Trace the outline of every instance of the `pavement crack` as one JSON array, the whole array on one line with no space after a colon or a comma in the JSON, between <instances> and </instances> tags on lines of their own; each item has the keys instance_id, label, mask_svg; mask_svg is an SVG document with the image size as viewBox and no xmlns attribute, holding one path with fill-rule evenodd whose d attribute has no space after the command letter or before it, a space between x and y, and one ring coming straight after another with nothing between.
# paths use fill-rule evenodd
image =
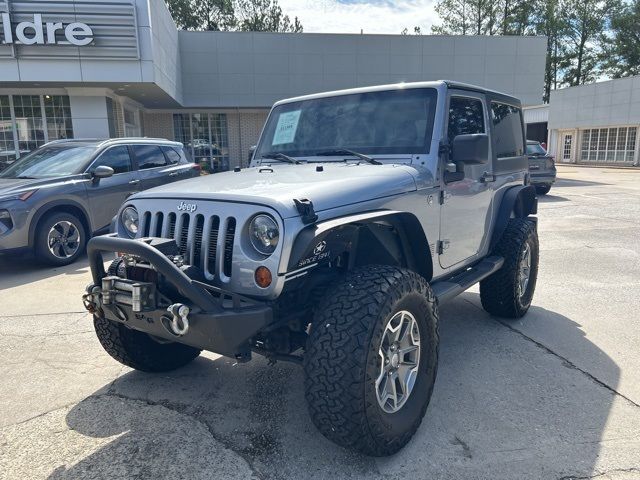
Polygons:
<instances>
[{"instance_id":1,"label":"pavement crack","mask_svg":"<svg viewBox=\"0 0 640 480\"><path fill-rule=\"evenodd\" d=\"M640 472L640 468L633 467L625 469L614 469L601 472L595 473L591 475L584 476L570 475L563 476L558 478L558 480L585 480L596 479L603 476L612 474L617 473L631 473Z\"/></svg>"},{"instance_id":2,"label":"pavement crack","mask_svg":"<svg viewBox=\"0 0 640 480\"><path fill-rule=\"evenodd\" d=\"M542 343L519 330L509 323L492 316L489 317L497 323L507 328L535 345L546 352L556 357L561 360L563 365L567 368L575 370L581 373L598 385L602 387L625 400L634 407L640 408L640 404L615 389L592 374L578 366L566 357L556 352ZM477 305L467 299L463 299L464 301L478 309L480 309Z\"/></svg>"}]
</instances>

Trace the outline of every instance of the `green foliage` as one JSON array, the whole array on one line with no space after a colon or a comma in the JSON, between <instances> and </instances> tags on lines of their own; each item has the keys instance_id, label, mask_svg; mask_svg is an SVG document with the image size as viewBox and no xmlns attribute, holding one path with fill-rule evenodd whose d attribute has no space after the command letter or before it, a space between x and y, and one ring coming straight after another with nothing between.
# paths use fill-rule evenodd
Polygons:
<instances>
[{"instance_id":1,"label":"green foliage","mask_svg":"<svg viewBox=\"0 0 640 480\"><path fill-rule=\"evenodd\" d=\"M634 0L629 3L622 4L615 11L611 18L610 31L601 36L601 41L603 45L603 53L602 57L603 70L614 78L636 75L640 75L640 0Z\"/></svg>"},{"instance_id":2,"label":"green foliage","mask_svg":"<svg viewBox=\"0 0 640 480\"><path fill-rule=\"evenodd\" d=\"M302 32L303 28L297 17L292 20L284 13L276 0L165 0L173 18L179 28L189 30L227 31L233 30L250 31L292 32Z\"/></svg>"}]
</instances>

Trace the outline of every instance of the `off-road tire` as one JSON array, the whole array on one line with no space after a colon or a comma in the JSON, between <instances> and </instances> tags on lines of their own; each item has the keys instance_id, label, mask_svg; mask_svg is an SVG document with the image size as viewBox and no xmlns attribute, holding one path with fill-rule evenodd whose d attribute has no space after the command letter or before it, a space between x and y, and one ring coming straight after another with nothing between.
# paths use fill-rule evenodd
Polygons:
<instances>
[{"instance_id":1,"label":"off-road tire","mask_svg":"<svg viewBox=\"0 0 640 480\"><path fill-rule=\"evenodd\" d=\"M384 456L394 454L408 442L420 425L430 400L437 371L439 339L437 302L426 280L414 272L394 267L372 265L360 268L348 274L328 290L315 313L304 358L305 394L312 421L323 435L339 445L373 456ZM413 389L402 407L395 413L386 413L378 402L374 384L380 372L380 358L378 351L385 326L395 313L401 310L410 311L417 320L420 333L420 355L418 374Z\"/></svg>"},{"instance_id":2,"label":"off-road tire","mask_svg":"<svg viewBox=\"0 0 640 480\"><path fill-rule=\"evenodd\" d=\"M480 297L483 308L489 313L495 316L514 319L522 317L529 310L535 289L538 271L539 251L536 223L530 219L523 219L515 218L510 220L502 237L495 249L494 254L504 257L504 264L498 271L480 282ZM531 250L531 261L529 281L523 295L518 295L518 275L520 263L527 243Z\"/></svg>"},{"instance_id":3,"label":"off-road tire","mask_svg":"<svg viewBox=\"0 0 640 480\"><path fill-rule=\"evenodd\" d=\"M176 369L188 364L200 354L201 350L185 345L177 343L161 343L154 340L146 333L131 329L122 324L103 318L94 315L94 327L98 338L102 346L109 355L119 362L134 369L146 372L164 372Z\"/></svg>"},{"instance_id":4,"label":"off-road tire","mask_svg":"<svg viewBox=\"0 0 640 480\"><path fill-rule=\"evenodd\" d=\"M64 212L56 212L45 216L40 220L35 233L34 244L36 258L42 263L53 266L61 266L68 265L76 261L83 253L86 247L87 239L87 233L81 220L74 215ZM48 242L48 235L53 226L60 222L69 222L78 230L80 237L79 247L73 255L63 259L55 256L49 251Z\"/></svg>"},{"instance_id":5,"label":"off-road tire","mask_svg":"<svg viewBox=\"0 0 640 480\"><path fill-rule=\"evenodd\" d=\"M544 195L548 194L551 188L551 185L545 184L541 184L539 185L535 185L535 189L537 194L540 195Z\"/></svg>"}]
</instances>

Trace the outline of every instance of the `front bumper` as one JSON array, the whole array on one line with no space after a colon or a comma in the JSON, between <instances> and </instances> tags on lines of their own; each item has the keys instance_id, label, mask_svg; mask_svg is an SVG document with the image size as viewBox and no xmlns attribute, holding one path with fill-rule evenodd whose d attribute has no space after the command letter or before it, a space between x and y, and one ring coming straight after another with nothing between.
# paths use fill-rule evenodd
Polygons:
<instances>
[{"instance_id":1,"label":"front bumper","mask_svg":"<svg viewBox=\"0 0 640 480\"><path fill-rule=\"evenodd\" d=\"M251 359L251 339L260 331L272 323L273 311L269 304L252 300L194 280L157 249L146 243L149 239L122 239L112 234L93 238L88 244L87 251L94 282L88 287L85 304L92 313L123 324L130 328L144 332L164 340L181 343L234 358L241 362ZM188 328L183 334L177 335L170 328L171 316L167 308L174 306L162 304L161 295L154 296L153 305L140 308L140 302L132 301L124 290L105 291L103 285L113 284L112 278L104 270L103 252L118 252L136 257L150 264L157 273L179 293L181 304L189 307ZM144 289L153 285L140 282Z\"/></svg>"}]
</instances>

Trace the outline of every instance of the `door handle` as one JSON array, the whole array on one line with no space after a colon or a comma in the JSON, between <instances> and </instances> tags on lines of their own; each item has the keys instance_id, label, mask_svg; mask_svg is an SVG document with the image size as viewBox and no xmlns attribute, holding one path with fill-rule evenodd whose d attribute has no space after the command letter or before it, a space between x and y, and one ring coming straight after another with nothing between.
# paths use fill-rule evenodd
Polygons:
<instances>
[{"instance_id":1,"label":"door handle","mask_svg":"<svg viewBox=\"0 0 640 480\"><path fill-rule=\"evenodd\" d=\"M486 183L495 182L496 180L496 176L487 172L484 172L482 176L481 175L480 180L482 183Z\"/></svg>"},{"instance_id":2,"label":"door handle","mask_svg":"<svg viewBox=\"0 0 640 480\"><path fill-rule=\"evenodd\" d=\"M135 179L128 182L131 185L136 185L140 183L140 180L139 179Z\"/></svg>"},{"instance_id":3,"label":"door handle","mask_svg":"<svg viewBox=\"0 0 640 480\"><path fill-rule=\"evenodd\" d=\"M179 175L179 172L173 172L169 173L169 175L170 177L174 177Z\"/></svg>"}]
</instances>

